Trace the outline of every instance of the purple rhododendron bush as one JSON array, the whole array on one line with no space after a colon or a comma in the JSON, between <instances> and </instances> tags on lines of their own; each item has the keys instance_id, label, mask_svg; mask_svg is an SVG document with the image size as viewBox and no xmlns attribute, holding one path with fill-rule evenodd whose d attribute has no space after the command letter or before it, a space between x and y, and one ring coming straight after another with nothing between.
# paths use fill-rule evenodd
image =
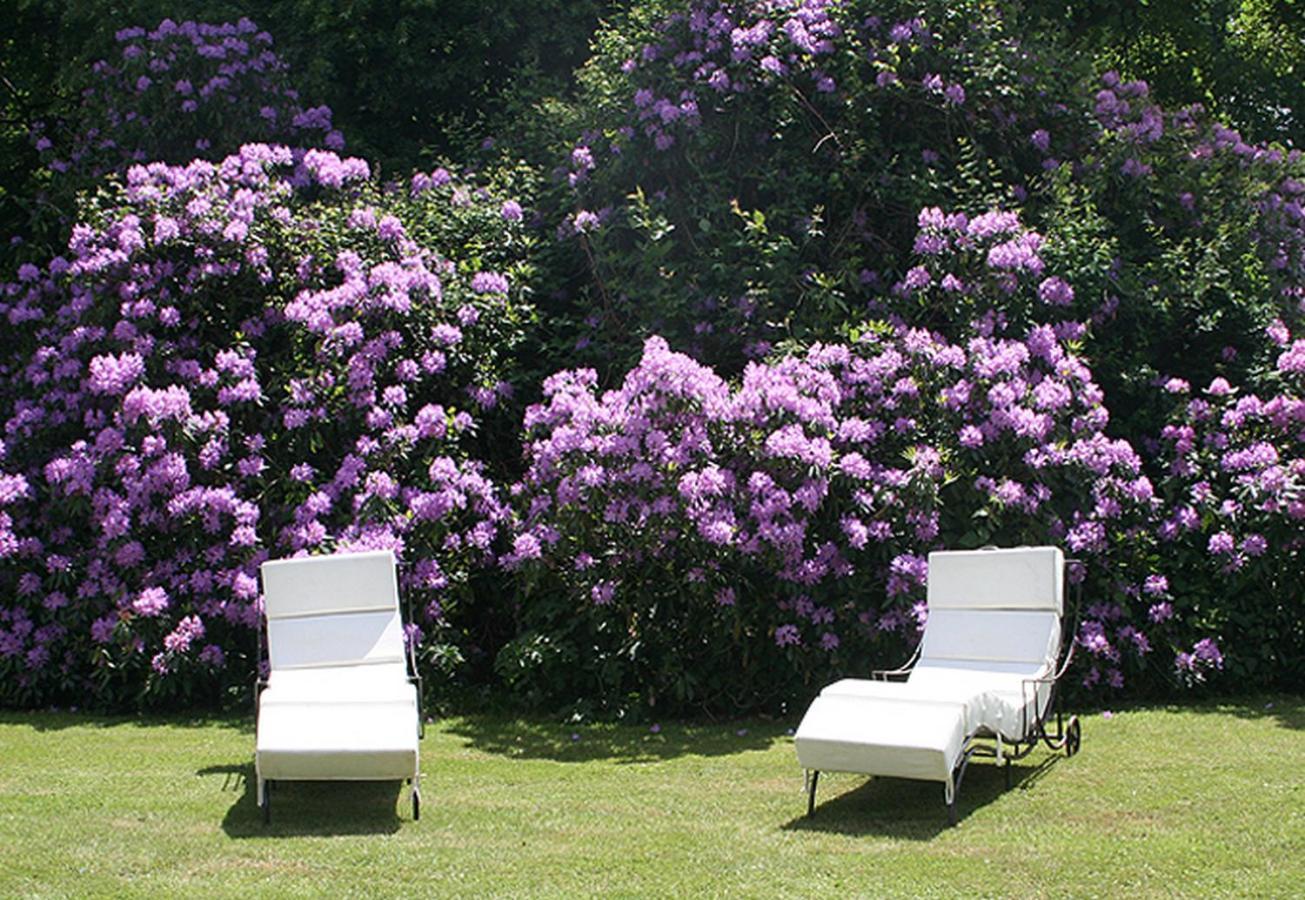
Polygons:
<instances>
[{"instance_id":1,"label":"purple rhododendron bush","mask_svg":"<svg viewBox=\"0 0 1305 900\"><path fill-rule=\"evenodd\" d=\"M1163 506L1132 445L1107 435L1108 410L1079 351L1084 325L1064 319L1056 295L1069 287L1044 271L1039 237L1011 213L995 212L974 219L929 208L921 214L918 244L927 263L912 269L893 294L908 299L930 288L962 294L971 318L956 342L897 318L869 324L846 343L812 345L807 351L748 365L735 385L654 337L618 389L600 393L592 369L558 373L545 384L545 402L527 411L529 472L519 488L529 524L503 562L541 573L542 597L526 614L541 625L502 653L499 670L531 693L566 690L614 704L630 694L724 707L776 703L840 672L906 658L924 622L928 551L940 547L1054 542L1075 559L1071 579L1084 584L1077 679L1082 687L1123 688L1136 673L1196 681L1223 665L1217 641L1201 633L1200 606L1185 594L1176 617L1162 541L1177 537L1168 526L1157 531ZM578 685L565 671L579 661L593 680ZM1017 327L1005 309L1050 321ZM557 631L581 634L559 644ZM1278 512L1300 517L1300 506Z\"/></svg>"},{"instance_id":2,"label":"purple rhododendron bush","mask_svg":"<svg viewBox=\"0 0 1305 900\"><path fill-rule=\"evenodd\" d=\"M1089 698L1172 694L1192 686L1305 688L1305 163L1297 151L1250 144L1197 108L1163 110L1142 82L1082 69L1054 31L1027 35L1019 6L982 0L647 0L599 31L575 101L542 103L482 151L498 165L378 181L364 160L341 157L328 110L301 105L266 36L250 23L124 29L117 58L97 67L80 123L49 146L51 190L80 191L80 213L61 254L14 262L0 293L7 329L0 374L0 703L135 706L236 697L253 675L259 563L268 557L387 546L398 553L422 666L442 677L469 657L520 700L597 715L792 708L829 680L902 662L926 621L927 554L934 549L1048 543L1064 547L1080 594L1068 690Z\"/></svg>"},{"instance_id":3,"label":"purple rhododendron bush","mask_svg":"<svg viewBox=\"0 0 1305 900\"><path fill-rule=\"evenodd\" d=\"M540 554L536 626L501 658L500 671L533 693L564 682L580 658L591 679L573 697L611 689L611 703L652 684L658 698L720 697L722 706L811 689L825 677L897 662L918 634L906 628L893 649L865 622L897 624L911 597L891 568L936 547L1053 541L1084 562L1084 602L1074 685L1094 692L1169 691L1226 673L1261 684L1299 685L1305 638L1300 496L1304 406L1292 350L1305 306L1305 166L1298 151L1250 144L1196 107L1166 111L1151 100L1146 83L1079 69L1054 34L1023 34L1016 5L960 2L692 2L641 7L600 35L572 133L559 137L555 183L559 242L576 248L569 297L549 302L558 346L572 347L616 393L604 394L576 374L531 425L525 516L536 525L520 555ZM937 531L897 527L885 545L849 549L842 522L867 516L866 494L812 470L778 482L789 498L771 517L753 518L752 472L775 464L746 440L717 394L830 351L865 353L864 335L929 335L976 367L974 340L1025 342L1047 332L1091 376L1050 378L1021 362L984 402L1068 418L1090 423L1123 470L1050 466L1092 435L1082 423L1018 450L957 420L947 386L910 372L922 391L911 415L879 414L880 428L901 429L905 443L838 447L843 415L875 421L841 392L830 417L793 423L766 417L750 436L769 452L769 431L800 423L805 440L832 440L830 466L846 451L892 470L920 446L937 452L934 494L893 493L902 520L939 515ZM579 465L592 446L627 445L626 430L672 433L655 415L612 423L650 362L650 334L726 381L695 398L688 437L658 476L632 461L613 487L605 464ZM719 503L678 494L682 466L720 469ZM562 407L591 390L574 423ZM1176 455L1173 428L1197 432ZM790 556L763 535L780 527ZM557 435L540 443L538 429L556 421ZM957 446L967 425L983 442ZM573 608L605 601L575 623ZM1126 473L1126 500L1110 485Z\"/></svg>"},{"instance_id":4,"label":"purple rhododendron bush","mask_svg":"<svg viewBox=\"0 0 1305 900\"><path fill-rule=\"evenodd\" d=\"M94 62L80 95L80 106L63 120L34 122L30 133L48 177L32 214L36 217L58 215L66 222L75 212L77 192L94 191L103 175L125 172L130 165L158 160L180 165L196 158L218 161L253 142L342 151L345 137L332 127L332 112L325 106L305 108L290 81L288 67L273 50L273 37L245 17L236 22L216 24L165 19L154 28L130 27L117 31L111 56Z\"/></svg>"},{"instance_id":5,"label":"purple rhododendron bush","mask_svg":"<svg viewBox=\"0 0 1305 900\"><path fill-rule=\"evenodd\" d=\"M401 587L416 614L410 632L429 660L451 652L442 636L472 567L493 561L511 517L505 499L467 449L480 419L506 391L512 347L531 312L520 300L526 243L517 206L439 169L402 185L378 186L362 160L251 143L218 163L134 165L121 188L101 193L73 234L67 252L42 268L25 264L0 301L8 329L0 405L4 429L0 499L0 697L7 703L143 704L214 695L220 687L250 679L259 600L257 565L271 555L392 547L404 562Z\"/></svg>"}]
</instances>

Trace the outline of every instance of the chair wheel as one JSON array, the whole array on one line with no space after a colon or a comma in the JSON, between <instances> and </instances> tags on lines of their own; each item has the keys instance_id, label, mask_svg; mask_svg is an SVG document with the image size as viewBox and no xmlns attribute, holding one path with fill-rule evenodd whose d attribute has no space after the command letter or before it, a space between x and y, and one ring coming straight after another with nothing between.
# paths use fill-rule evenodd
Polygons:
<instances>
[{"instance_id":1,"label":"chair wheel","mask_svg":"<svg viewBox=\"0 0 1305 900\"><path fill-rule=\"evenodd\" d=\"M1065 750L1067 757L1072 757L1078 752L1081 746L1081 723L1076 715L1069 720L1066 731L1065 742Z\"/></svg>"},{"instance_id":2,"label":"chair wheel","mask_svg":"<svg viewBox=\"0 0 1305 900\"><path fill-rule=\"evenodd\" d=\"M418 791L414 790L412 793L412 810L414 822L420 820L420 795Z\"/></svg>"}]
</instances>

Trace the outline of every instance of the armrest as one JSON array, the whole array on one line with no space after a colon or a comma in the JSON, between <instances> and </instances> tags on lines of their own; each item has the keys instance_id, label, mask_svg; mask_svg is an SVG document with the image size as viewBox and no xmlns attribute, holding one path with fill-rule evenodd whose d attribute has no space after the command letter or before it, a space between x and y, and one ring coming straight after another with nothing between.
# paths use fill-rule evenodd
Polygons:
<instances>
[{"instance_id":1,"label":"armrest","mask_svg":"<svg viewBox=\"0 0 1305 900\"><path fill-rule=\"evenodd\" d=\"M903 665L893 669L879 669L871 671L871 678L879 681L902 680L909 675L918 660L922 646L918 643L911 655Z\"/></svg>"},{"instance_id":2,"label":"armrest","mask_svg":"<svg viewBox=\"0 0 1305 900\"><path fill-rule=\"evenodd\" d=\"M256 676L254 684L254 693L256 728L259 713L261 706L261 694L269 685L268 680L260 676Z\"/></svg>"},{"instance_id":3,"label":"armrest","mask_svg":"<svg viewBox=\"0 0 1305 900\"><path fill-rule=\"evenodd\" d=\"M425 718L423 710L423 680L420 675L410 674L406 680L415 687L417 698L417 710L419 729L419 739L424 739L424 732Z\"/></svg>"}]
</instances>

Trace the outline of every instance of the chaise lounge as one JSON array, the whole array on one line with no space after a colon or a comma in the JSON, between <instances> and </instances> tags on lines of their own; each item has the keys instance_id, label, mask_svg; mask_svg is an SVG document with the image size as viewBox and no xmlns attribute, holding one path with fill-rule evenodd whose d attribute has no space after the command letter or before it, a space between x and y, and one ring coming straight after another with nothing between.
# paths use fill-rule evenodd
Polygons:
<instances>
[{"instance_id":1,"label":"chaise lounge","mask_svg":"<svg viewBox=\"0 0 1305 900\"><path fill-rule=\"evenodd\" d=\"M280 780L406 780L410 781L413 819L420 816L420 780L418 742L422 730L420 683L410 645L407 650L399 608L395 557L388 551L311 557L265 562L261 568L265 606L269 675L256 686L256 754L257 797L265 822L270 821L270 788Z\"/></svg>"},{"instance_id":2,"label":"chaise lounge","mask_svg":"<svg viewBox=\"0 0 1305 900\"><path fill-rule=\"evenodd\" d=\"M1073 655L1072 629L1063 630L1065 558L1057 547L1027 547L930 553L927 585L928 621L912 662L896 670L875 672L872 679L843 679L825 688L808 709L795 735L796 752L807 777L808 815L813 815L820 772L840 772L941 781L951 824L956 823L956 798L968 761L975 755L991 756L1004 765L1009 786L1011 761L1027 756L1041 740L1051 748L1076 754L1082 739L1077 716L1065 721L1056 706L1056 685ZM1048 729L1054 711L1055 732Z\"/></svg>"}]
</instances>

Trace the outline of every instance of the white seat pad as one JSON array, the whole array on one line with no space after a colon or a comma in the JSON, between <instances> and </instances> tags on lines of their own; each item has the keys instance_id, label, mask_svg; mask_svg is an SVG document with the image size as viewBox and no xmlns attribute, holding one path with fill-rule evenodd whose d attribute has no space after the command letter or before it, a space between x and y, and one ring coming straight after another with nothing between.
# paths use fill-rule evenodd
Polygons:
<instances>
[{"instance_id":1,"label":"white seat pad","mask_svg":"<svg viewBox=\"0 0 1305 900\"><path fill-rule=\"evenodd\" d=\"M1046 667L1038 667L1026 672L998 671L960 667L921 664L914 668L907 683L918 690L945 695L966 696L969 734L984 730L1010 741L1026 740L1025 727L1034 722L1040 704L1044 709L1049 698L1050 685L1042 684L1025 689L1024 680L1046 675Z\"/></svg>"},{"instance_id":2,"label":"white seat pad","mask_svg":"<svg viewBox=\"0 0 1305 900\"><path fill-rule=\"evenodd\" d=\"M796 732L795 743L800 764L807 770L850 772L948 782L965 744L964 703L945 700L932 701L905 691L899 696L860 697L821 694L811 705Z\"/></svg>"},{"instance_id":3,"label":"white seat pad","mask_svg":"<svg viewBox=\"0 0 1305 900\"><path fill-rule=\"evenodd\" d=\"M359 703L384 702L416 702L416 687L407 680L407 670L403 663L372 664L275 670L270 674L267 687L260 696L260 706L288 703Z\"/></svg>"},{"instance_id":4,"label":"white seat pad","mask_svg":"<svg viewBox=\"0 0 1305 900\"><path fill-rule=\"evenodd\" d=\"M257 765L260 776L265 779L348 780L400 779L414 777L417 771L418 750L417 711L415 697L409 702L360 703L284 702L260 707L256 744Z\"/></svg>"},{"instance_id":5,"label":"white seat pad","mask_svg":"<svg viewBox=\"0 0 1305 900\"><path fill-rule=\"evenodd\" d=\"M847 678L831 684L821 692L821 696L837 696L870 700L883 699L925 702L949 702L961 705L964 711L963 725L967 736L986 730L1012 742L1025 739L1025 726L1033 722L1038 710L1037 700L1045 706L1049 689L1048 685L1038 685L1036 697L1032 684L1026 691L1023 685L1025 679L1038 677L1043 671L1031 668L1026 672L998 672L947 666L921 666L913 670L908 681L897 682Z\"/></svg>"}]
</instances>

